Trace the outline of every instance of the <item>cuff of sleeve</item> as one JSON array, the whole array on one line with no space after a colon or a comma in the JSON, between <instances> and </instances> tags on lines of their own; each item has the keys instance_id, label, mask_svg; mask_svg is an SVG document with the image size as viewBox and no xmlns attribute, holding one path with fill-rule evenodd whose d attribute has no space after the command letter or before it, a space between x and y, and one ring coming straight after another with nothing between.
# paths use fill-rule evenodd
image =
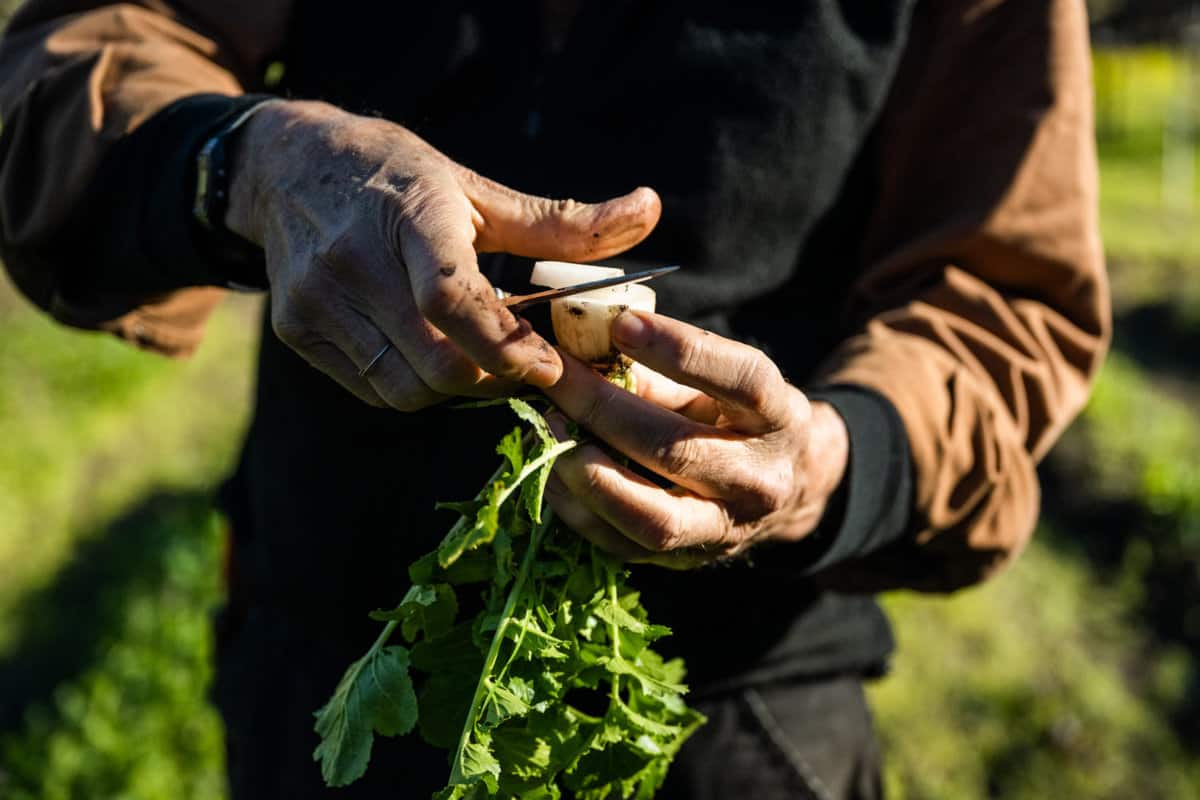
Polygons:
<instances>
[{"instance_id":1,"label":"cuff of sleeve","mask_svg":"<svg viewBox=\"0 0 1200 800\"><path fill-rule=\"evenodd\" d=\"M913 471L907 433L895 409L885 397L871 390L853 386L833 386L807 393L810 400L829 402L844 420L849 434L849 457L846 474L817 529L796 545L801 568L807 574L815 573L848 559L864 556L900 538L908 529L913 499Z\"/></svg>"},{"instance_id":2,"label":"cuff of sleeve","mask_svg":"<svg viewBox=\"0 0 1200 800\"><path fill-rule=\"evenodd\" d=\"M91 240L104 263L88 270L71 292L77 296L114 295L144 296L189 286L225 286L229 281L215 247L193 216L197 153L203 142L231 118L265 98L261 95L230 96L205 94L185 97L161 109L116 145L100 167L90 193L90 201L104 204L105 213L91 215Z\"/></svg>"}]
</instances>

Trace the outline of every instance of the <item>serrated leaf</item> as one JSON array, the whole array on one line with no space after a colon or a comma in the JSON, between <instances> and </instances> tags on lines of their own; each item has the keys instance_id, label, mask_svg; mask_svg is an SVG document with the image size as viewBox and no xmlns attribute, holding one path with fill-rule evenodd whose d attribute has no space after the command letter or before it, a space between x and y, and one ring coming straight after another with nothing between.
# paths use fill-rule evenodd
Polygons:
<instances>
[{"instance_id":1,"label":"serrated leaf","mask_svg":"<svg viewBox=\"0 0 1200 800\"><path fill-rule=\"evenodd\" d=\"M527 615L521 618L510 618L505 627L505 635L514 640L518 651L518 658L532 654L540 658L555 660L566 659L570 648L568 642L547 632L537 620Z\"/></svg>"},{"instance_id":2,"label":"serrated leaf","mask_svg":"<svg viewBox=\"0 0 1200 800\"><path fill-rule=\"evenodd\" d=\"M614 674L632 677L638 681L643 692L649 695L665 699L670 697L685 694L688 690L684 684L670 682L662 679L645 669L622 658L610 658L605 663L605 667Z\"/></svg>"},{"instance_id":3,"label":"serrated leaf","mask_svg":"<svg viewBox=\"0 0 1200 800\"><path fill-rule=\"evenodd\" d=\"M417 719L417 701L408 672L409 654L404 647L394 646L379 650L373 650L350 667L340 682L333 696L316 714L315 729L321 739L312 757L320 763L323 778L328 786L345 786L362 775L369 761L375 731L386 736L404 735L412 729Z\"/></svg>"},{"instance_id":4,"label":"serrated leaf","mask_svg":"<svg viewBox=\"0 0 1200 800\"><path fill-rule=\"evenodd\" d=\"M552 463L546 463L536 472L533 479L523 484L521 492L521 500L526 512L535 524L541 524L545 490L553 465Z\"/></svg>"},{"instance_id":5,"label":"serrated leaf","mask_svg":"<svg viewBox=\"0 0 1200 800\"><path fill-rule=\"evenodd\" d=\"M459 771L451 775L450 782L456 784L482 781L492 794L497 791L500 774L500 764L489 748L490 740L486 734L479 734L478 741L469 738L463 745L458 763Z\"/></svg>"},{"instance_id":6,"label":"serrated leaf","mask_svg":"<svg viewBox=\"0 0 1200 800\"><path fill-rule=\"evenodd\" d=\"M546 447L552 447L558 442L543 415L527 402L518 398L508 398L508 405L519 418L530 424L542 445Z\"/></svg>"},{"instance_id":7,"label":"serrated leaf","mask_svg":"<svg viewBox=\"0 0 1200 800\"><path fill-rule=\"evenodd\" d=\"M593 605L592 612L603 620L643 638L649 642L670 634L672 630L665 626L648 624L630 614L626 609L605 599Z\"/></svg>"},{"instance_id":8,"label":"serrated leaf","mask_svg":"<svg viewBox=\"0 0 1200 800\"><path fill-rule=\"evenodd\" d=\"M439 565L443 568L447 568L466 552L492 541L499 527L499 517L500 507L505 497L505 484L499 480L489 487L473 521L469 524L458 526L445 539L438 550Z\"/></svg>"},{"instance_id":9,"label":"serrated leaf","mask_svg":"<svg viewBox=\"0 0 1200 800\"><path fill-rule=\"evenodd\" d=\"M519 684L512 682L508 685L499 684L489 679L484 682L485 695L480 710L477 724L480 729L487 730L496 727L508 719L527 715L531 710L532 691L523 681Z\"/></svg>"},{"instance_id":10,"label":"serrated leaf","mask_svg":"<svg viewBox=\"0 0 1200 800\"><path fill-rule=\"evenodd\" d=\"M452 587L444 583L432 585L414 585L396 608L389 610L376 610L369 616L380 621L396 621L400 623L403 634L411 643L423 632L426 637L435 637L446 633L454 624L458 609L456 596Z\"/></svg>"},{"instance_id":11,"label":"serrated leaf","mask_svg":"<svg viewBox=\"0 0 1200 800\"><path fill-rule=\"evenodd\" d=\"M524 448L522 442L522 434L520 428L515 428L500 441L495 451L507 460L510 468L510 474L516 474L520 472L525 462Z\"/></svg>"}]
</instances>

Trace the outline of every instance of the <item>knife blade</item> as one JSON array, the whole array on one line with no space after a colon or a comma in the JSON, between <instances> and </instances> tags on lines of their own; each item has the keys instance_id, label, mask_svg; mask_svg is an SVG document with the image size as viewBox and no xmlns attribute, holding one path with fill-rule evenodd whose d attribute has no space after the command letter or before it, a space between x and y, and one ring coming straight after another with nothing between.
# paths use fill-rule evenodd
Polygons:
<instances>
[{"instance_id":1,"label":"knife blade","mask_svg":"<svg viewBox=\"0 0 1200 800\"><path fill-rule=\"evenodd\" d=\"M680 265L671 265L603 279L522 295L512 295L497 288L496 293L510 311L517 312L530 306L556 299L599 289L647 281L678 270Z\"/></svg>"}]
</instances>

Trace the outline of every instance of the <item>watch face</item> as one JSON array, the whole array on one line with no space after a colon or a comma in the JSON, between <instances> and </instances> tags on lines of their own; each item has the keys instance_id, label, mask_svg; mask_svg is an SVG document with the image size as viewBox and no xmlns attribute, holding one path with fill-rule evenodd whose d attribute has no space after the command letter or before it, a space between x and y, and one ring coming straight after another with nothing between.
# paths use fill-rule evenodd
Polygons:
<instances>
[{"instance_id":1,"label":"watch face","mask_svg":"<svg viewBox=\"0 0 1200 800\"><path fill-rule=\"evenodd\" d=\"M204 227L209 229L213 228L213 218L210 214L213 151L217 147L219 138L221 134L217 134L206 141L197 155L196 164L196 180L193 211L194 216Z\"/></svg>"}]
</instances>

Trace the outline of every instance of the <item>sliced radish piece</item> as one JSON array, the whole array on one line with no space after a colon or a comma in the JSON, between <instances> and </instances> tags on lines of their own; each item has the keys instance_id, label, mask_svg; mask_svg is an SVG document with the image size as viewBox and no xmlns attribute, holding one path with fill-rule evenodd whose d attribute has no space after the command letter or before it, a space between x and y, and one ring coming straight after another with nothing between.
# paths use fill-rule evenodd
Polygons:
<instances>
[{"instance_id":1,"label":"sliced radish piece","mask_svg":"<svg viewBox=\"0 0 1200 800\"><path fill-rule=\"evenodd\" d=\"M551 315L555 334L559 344L572 355L586 363L611 365L620 360L621 355L611 342L611 324L619 314L628 309L654 312L656 296L653 290L643 284L629 284L592 291L551 301Z\"/></svg>"},{"instance_id":2,"label":"sliced radish piece","mask_svg":"<svg viewBox=\"0 0 1200 800\"><path fill-rule=\"evenodd\" d=\"M606 278L624 275L624 269L553 261L540 261L535 263L530 280L530 284L552 288L561 288Z\"/></svg>"}]
</instances>

